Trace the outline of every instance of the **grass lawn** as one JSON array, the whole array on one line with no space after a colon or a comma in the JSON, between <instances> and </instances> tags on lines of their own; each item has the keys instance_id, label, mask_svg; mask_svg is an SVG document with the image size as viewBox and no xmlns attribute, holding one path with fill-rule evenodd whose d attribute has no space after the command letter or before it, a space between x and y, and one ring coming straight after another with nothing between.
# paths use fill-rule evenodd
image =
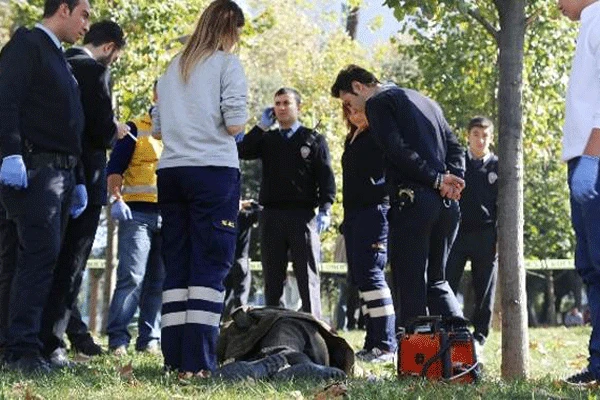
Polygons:
<instances>
[{"instance_id":1,"label":"grass lawn","mask_svg":"<svg viewBox=\"0 0 600 400\"><path fill-rule=\"evenodd\" d=\"M4 370L0 372L0 399L9 398L29 399L176 399L185 398L234 400L241 399L312 399L327 385L323 383L303 382L271 383L259 382L228 383L214 380L182 382L172 375L166 376L161 373L161 360L159 356L133 354L121 359L111 356L104 356L82 364L76 370L56 372L48 376L32 378L11 374ZM600 399L600 388L584 389L570 387L559 382L561 378L574 372L586 365L587 344L591 328L560 328L530 329L530 379L526 381L504 382L500 380L500 334L494 333L485 348L485 376L481 383L474 385L467 385L425 382L418 379L396 381L393 366L370 366L362 363L358 364L361 375L345 382L348 397L352 399L510 399ZM352 332L345 335L355 348L359 348L364 336L364 332Z\"/></svg>"}]
</instances>

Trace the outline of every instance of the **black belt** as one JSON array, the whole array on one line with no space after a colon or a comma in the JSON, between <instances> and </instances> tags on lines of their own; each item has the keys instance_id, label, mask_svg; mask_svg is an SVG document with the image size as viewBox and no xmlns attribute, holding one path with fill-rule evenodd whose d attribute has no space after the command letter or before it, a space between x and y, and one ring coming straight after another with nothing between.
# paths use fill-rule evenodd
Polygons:
<instances>
[{"instance_id":1,"label":"black belt","mask_svg":"<svg viewBox=\"0 0 600 400\"><path fill-rule=\"evenodd\" d=\"M25 154L25 162L28 168L34 169L44 167L49 167L57 169L63 169L67 170L75 168L78 162L78 157L62 153L44 152L38 152L34 153Z\"/></svg>"}]
</instances>

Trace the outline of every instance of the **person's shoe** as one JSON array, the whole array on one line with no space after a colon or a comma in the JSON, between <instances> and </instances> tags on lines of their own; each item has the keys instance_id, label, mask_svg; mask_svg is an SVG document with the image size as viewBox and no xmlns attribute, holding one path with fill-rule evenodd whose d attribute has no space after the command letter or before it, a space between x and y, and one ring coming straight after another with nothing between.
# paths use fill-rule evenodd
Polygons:
<instances>
[{"instance_id":1,"label":"person's shoe","mask_svg":"<svg viewBox=\"0 0 600 400\"><path fill-rule=\"evenodd\" d=\"M50 364L42 357L38 355L26 355L7 361L6 366L5 364L6 369L15 372L19 372L25 374L47 374L52 372L52 368Z\"/></svg>"},{"instance_id":2,"label":"person's shoe","mask_svg":"<svg viewBox=\"0 0 600 400\"><path fill-rule=\"evenodd\" d=\"M54 369L71 368L75 367L75 363L69 360L67 353L65 348L59 347L54 350L47 358L48 364Z\"/></svg>"},{"instance_id":3,"label":"person's shoe","mask_svg":"<svg viewBox=\"0 0 600 400\"><path fill-rule=\"evenodd\" d=\"M474 340L474 348L478 363L481 368L485 362L484 351L484 344L483 344L477 340Z\"/></svg>"},{"instance_id":4,"label":"person's shoe","mask_svg":"<svg viewBox=\"0 0 600 400\"><path fill-rule=\"evenodd\" d=\"M139 352L146 353L154 355L162 355L161 349L159 344L157 343L159 342L150 342L149 344L144 347L138 348L136 348L136 351Z\"/></svg>"},{"instance_id":5,"label":"person's shoe","mask_svg":"<svg viewBox=\"0 0 600 400\"><path fill-rule=\"evenodd\" d=\"M588 369L589 368L584 368L582 371L570 376L564 380L568 384L572 385L583 386L590 385L596 383L596 380L592 374Z\"/></svg>"},{"instance_id":6,"label":"person's shoe","mask_svg":"<svg viewBox=\"0 0 600 400\"><path fill-rule=\"evenodd\" d=\"M83 354L83 355L91 357L100 355L104 354L104 351L100 345L99 346L89 334L85 339L77 343L72 343L73 350L77 353Z\"/></svg>"},{"instance_id":7,"label":"person's shoe","mask_svg":"<svg viewBox=\"0 0 600 400\"><path fill-rule=\"evenodd\" d=\"M111 353L115 356L119 357L123 357L127 355L128 353L127 348L125 345L121 345L110 349Z\"/></svg>"},{"instance_id":8,"label":"person's shoe","mask_svg":"<svg viewBox=\"0 0 600 400\"><path fill-rule=\"evenodd\" d=\"M375 347L367 352L359 356L357 352L356 357L360 360L364 362L377 363L393 363L395 355L393 351L385 351Z\"/></svg>"}]
</instances>

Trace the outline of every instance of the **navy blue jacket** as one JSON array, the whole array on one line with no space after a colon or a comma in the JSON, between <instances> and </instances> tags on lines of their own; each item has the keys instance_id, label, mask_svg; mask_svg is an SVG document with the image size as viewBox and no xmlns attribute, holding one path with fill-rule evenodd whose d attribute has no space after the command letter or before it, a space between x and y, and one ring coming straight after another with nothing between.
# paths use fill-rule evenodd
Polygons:
<instances>
[{"instance_id":1,"label":"navy blue jacket","mask_svg":"<svg viewBox=\"0 0 600 400\"><path fill-rule=\"evenodd\" d=\"M238 145L239 158L244 159L255 159L260 158L262 162L262 179L259 197L259 203L266 207L285 209L308 209L318 207L325 210L330 208L335 198L336 189L329 151L325 137L305 127L301 126L290 139L283 138L279 130L271 130L265 133L258 127L253 128Z\"/></svg>"},{"instance_id":2,"label":"navy blue jacket","mask_svg":"<svg viewBox=\"0 0 600 400\"><path fill-rule=\"evenodd\" d=\"M460 229L463 231L470 231L484 228L496 225L497 217L498 175L498 157L492 154L481 166L476 166L476 161L471 159L466 152L466 171L465 178L466 186L461 195L460 203L461 213L461 222Z\"/></svg>"},{"instance_id":3,"label":"navy blue jacket","mask_svg":"<svg viewBox=\"0 0 600 400\"><path fill-rule=\"evenodd\" d=\"M32 145L34 151L55 152L72 155L80 156L82 151L81 140L84 124L84 115L77 83L63 54L46 33L37 28L31 29L19 28L0 53L0 153L2 157L23 153L24 138Z\"/></svg>"},{"instance_id":4,"label":"navy blue jacket","mask_svg":"<svg viewBox=\"0 0 600 400\"><path fill-rule=\"evenodd\" d=\"M442 111L437 103L416 91L391 85L382 87L381 91L366 101L366 113L371 131L385 156L386 166L386 183L394 185L415 184L432 188L438 173L448 172L463 178L465 169L464 150L459 144L443 115Z\"/></svg>"}]
</instances>

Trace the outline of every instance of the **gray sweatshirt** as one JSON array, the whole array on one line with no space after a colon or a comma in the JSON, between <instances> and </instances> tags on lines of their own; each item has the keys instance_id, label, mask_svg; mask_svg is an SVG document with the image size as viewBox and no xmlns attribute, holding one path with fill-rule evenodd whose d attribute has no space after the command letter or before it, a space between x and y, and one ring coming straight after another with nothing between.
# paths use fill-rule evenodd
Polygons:
<instances>
[{"instance_id":1,"label":"gray sweatshirt","mask_svg":"<svg viewBox=\"0 0 600 400\"><path fill-rule=\"evenodd\" d=\"M227 133L226 126L244 125L248 117L246 101L247 97L247 83L244 71L239 58L234 54L218 51L194 67L187 84L183 82L179 67L180 55L175 57L158 83L158 111L164 149L157 169L188 166L219 166L239 168L238 155L234 137Z\"/></svg>"}]
</instances>

